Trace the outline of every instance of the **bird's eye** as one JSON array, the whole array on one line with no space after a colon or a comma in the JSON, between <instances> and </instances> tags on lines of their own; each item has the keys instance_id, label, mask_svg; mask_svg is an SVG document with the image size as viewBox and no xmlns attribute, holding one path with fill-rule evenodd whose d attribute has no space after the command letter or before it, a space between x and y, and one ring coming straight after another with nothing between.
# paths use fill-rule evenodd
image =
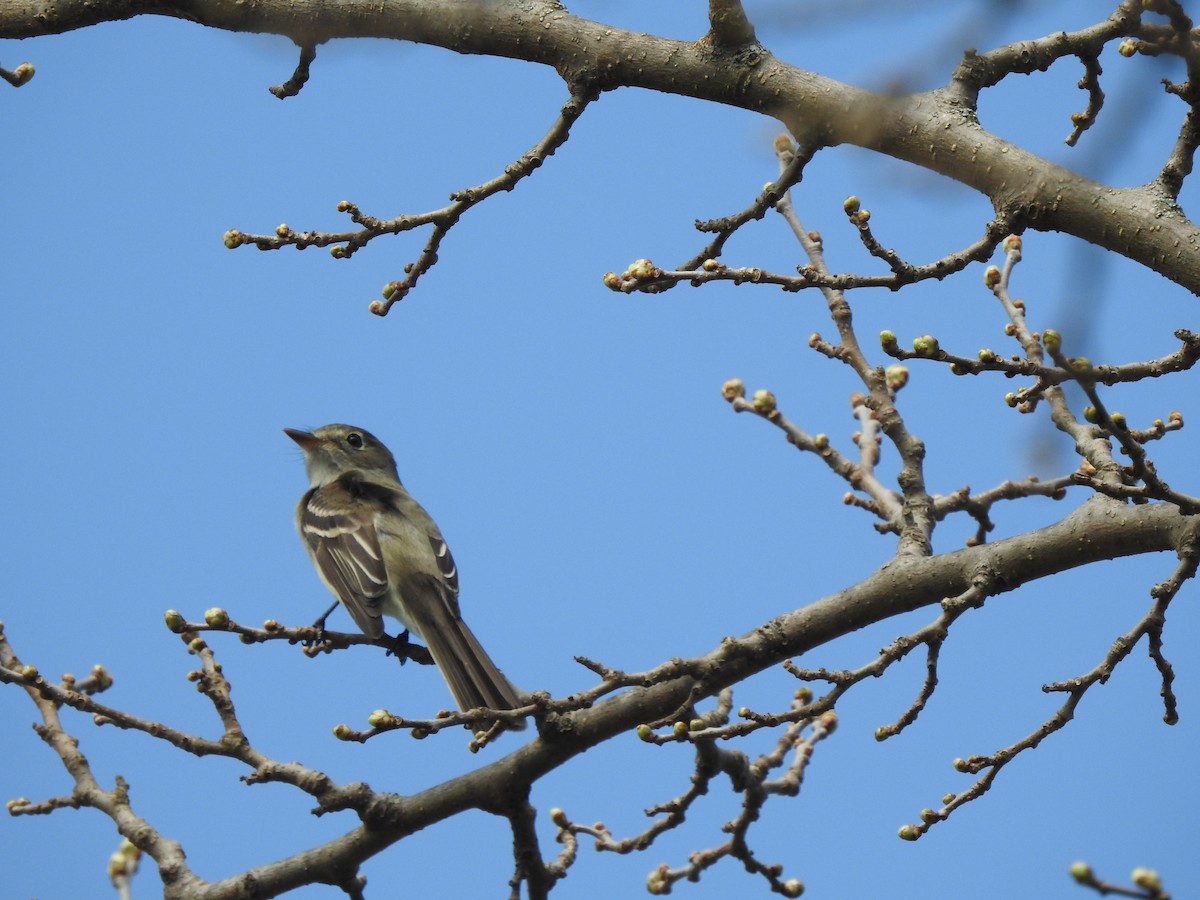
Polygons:
<instances>
[{"instance_id":1,"label":"bird's eye","mask_svg":"<svg viewBox=\"0 0 1200 900\"><path fill-rule=\"evenodd\" d=\"M361 449L364 443L362 435L352 431L346 438L347 443L353 448L357 449Z\"/></svg>"}]
</instances>

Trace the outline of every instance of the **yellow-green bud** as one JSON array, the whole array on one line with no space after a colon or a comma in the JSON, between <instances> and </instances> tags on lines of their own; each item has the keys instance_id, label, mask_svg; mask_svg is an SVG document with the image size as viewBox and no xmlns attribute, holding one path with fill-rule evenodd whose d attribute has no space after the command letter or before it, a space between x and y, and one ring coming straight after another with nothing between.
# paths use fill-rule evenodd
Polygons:
<instances>
[{"instance_id":1,"label":"yellow-green bud","mask_svg":"<svg viewBox=\"0 0 1200 900\"><path fill-rule=\"evenodd\" d=\"M923 357L931 357L937 353L940 348L937 339L931 335L923 335L913 339L913 349L916 354Z\"/></svg>"},{"instance_id":2,"label":"yellow-green bud","mask_svg":"<svg viewBox=\"0 0 1200 900\"><path fill-rule=\"evenodd\" d=\"M780 133L775 136L773 144L776 154L790 151L794 152L794 145L791 136L786 133Z\"/></svg>"},{"instance_id":3,"label":"yellow-green bud","mask_svg":"<svg viewBox=\"0 0 1200 900\"><path fill-rule=\"evenodd\" d=\"M920 835L920 831L918 827L912 824L907 824L900 827L897 833L902 840L909 841L915 841L919 839Z\"/></svg>"},{"instance_id":4,"label":"yellow-green bud","mask_svg":"<svg viewBox=\"0 0 1200 900\"><path fill-rule=\"evenodd\" d=\"M732 378L724 382L721 389L723 397L727 400L731 401L737 398L741 398L745 396L746 390L744 383L740 378Z\"/></svg>"},{"instance_id":5,"label":"yellow-green bud","mask_svg":"<svg viewBox=\"0 0 1200 900\"><path fill-rule=\"evenodd\" d=\"M930 808L923 808L920 813L920 818L925 824L929 824L938 821L941 817L938 812Z\"/></svg>"},{"instance_id":6,"label":"yellow-green bud","mask_svg":"<svg viewBox=\"0 0 1200 900\"><path fill-rule=\"evenodd\" d=\"M814 447L818 450L823 450L828 448L829 444L829 439L826 433L819 433L814 436L813 441Z\"/></svg>"},{"instance_id":7,"label":"yellow-green bud","mask_svg":"<svg viewBox=\"0 0 1200 900\"><path fill-rule=\"evenodd\" d=\"M564 828L569 825L569 821L563 809L556 807L549 809L549 815L553 824L560 828Z\"/></svg>"},{"instance_id":8,"label":"yellow-green bud","mask_svg":"<svg viewBox=\"0 0 1200 900\"><path fill-rule=\"evenodd\" d=\"M635 730L638 737L644 741L651 741L654 735L653 729L647 724L639 724Z\"/></svg>"},{"instance_id":9,"label":"yellow-green bud","mask_svg":"<svg viewBox=\"0 0 1200 900\"><path fill-rule=\"evenodd\" d=\"M12 72L16 82L15 86L19 87L31 80L35 73L35 68L30 62L22 62Z\"/></svg>"},{"instance_id":10,"label":"yellow-green bud","mask_svg":"<svg viewBox=\"0 0 1200 900\"><path fill-rule=\"evenodd\" d=\"M805 705L811 702L813 695L812 689L806 686L798 687L794 692L793 699L800 704Z\"/></svg>"},{"instance_id":11,"label":"yellow-green bud","mask_svg":"<svg viewBox=\"0 0 1200 900\"><path fill-rule=\"evenodd\" d=\"M1078 861L1071 864L1068 871L1072 878L1080 883L1087 883L1094 880L1094 872L1086 862Z\"/></svg>"},{"instance_id":12,"label":"yellow-green bud","mask_svg":"<svg viewBox=\"0 0 1200 900\"><path fill-rule=\"evenodd\" d=\"M886 353L893 353L898 347L898 342L896 334L892 331L886 329L881 331L879 337L882 349Z\"/></svg>"},{"instance_id":13,"label":"yellow-green bud","mask_svg":"<svg viewBox=\"0 0 1200 900\"><path fill-rule=\"evenodd\" d=\"M243 236L239 230L235 229L230 229L225 232L223 236L224 246L229 249L235 248L241 245Z\"/></svg>"},{"instance_id":14,"label":"yellow-green bud","mask_svg":"<svg viewBox=\"0 0 1200 900\"><path fill-rule=\"evenodd\" d=\"M1003 249L1007 252L1021 251L1022 246L1022 239L1020 235L1011 234L1006 237L1002 243Z\"/></svg>"},{"instance_id":15,"label":"yellow-green bud","mask_svg":"<svg viewBox=\"0 0 1200 900\"><path fill-rule=\"evenodd\" d=\"M761 414L768 415L776 411L776 400L775 396L770 390L760 389L754 392L752 399L752 405L755 410Z\"/></svg>"},{"instance_id":16,"label":"yellow-green bud","mask_svg":"<svg viewBox=\"0 0 1200 900\"><path fill-rule=\"evenodd\" d=\"M1109 414L1109 420L1116 429L1125 430L1127 427L1127 423L1125 415L1120 412L1115 411Z\"/></svg>"},{"instance_id":17,"label":"yellow-green bud","mask_svg":"<svg viewBox=\"0 0 1200 900\"><path fill-rule=\"evenodd\" d=\"M1013 392L1007 392L1004 396L1004 403L1011 408L1015 408L1018 402L1016 394Z\"/></svg>"},{"instance_id":18,"label":"yellow-green bud","mask_svg":"<svg viewBox=\"0 0 1200 900\"><path fill-rule=\"evenodd\" d=\"M383 709L376 709L370 713L366 720L371 727L377 728L385 724L389 723L392 717L388 711Z\"/></svg>"},{"instance_id":19,"label":"yellow-green bud","mask_svg":"<svg viewBox=\"0 0 1200 900\"><path fill-rule=\"evenodd\" d=\"M174 633L181 633L185 628L186 622L183 616L176 610L171 609L164 612L164 620L167 628Z\"/></svg>"},{"instance_id":20,"label":"yellow-green bud","mask_svg":"<svg viewBox=\"0 0 1200 900\"><path fill-rule=\"evenodd\" d=\"M797 879L790 879L783 882L780 886L781 891L783 895L788 898L798 898L804 893L805 887L803 883Z\"/></svg>"},{"instance_id":21,"label":"yellow-green bud","mask_svg":"<svg viewBox=\"0 0 1200 900\"><path fill-rule=\"evenodd\" d=\"M703 731L706 727L706 723L700 718L693 718L688 724L689 730L693 732Z\"/></svg>"},{"instance_id":22,"label":"yellow-green bud","mask_svg":"<svg viewBox=\"0 0 1200 900\"><path fill-rule=\"evenodd\" d=\"M21 667L19 673L23 680L30 682L37 680L39 673L37 667L31 664L26 664Z\"/></svg>"},{"instance_id":23,"label":"yellow-green bud","mask_svg":"<svg viewBox=\"0 0 1200 900\"><path fill-rule=\"evenodd\" d=\"M229 624L229 618L227 613L224 609L215 607L207 610L204 617L206 624L214 628L226 628Z\"/></svg>"},{"instance_id":24,"label":"yellow-green bud","mask_svg":"<svg viewBox=\"0 0 1200 900\"><path fill-rule=\"evenodd\" d=\"M838 723L838 716L835 710L829 710L821 715L816 722L825 728L826 733L832 733L836 730Z\"/></svg>"},{"instance_id":25,"label":"yellow-green bud","mask_svg":"<svg viewBox=\"0 0 1200 900\"><path fill-rule=\"evenodd\" d=\"M332 731L336 739L344 741L350 740L353 732L348 725L343 723L335 726Z\"/></svg>"},{"instance_id":26,"label":"yellow-green bud","mask_svg":"<svg viewBox=\"0 0 1200 900\"><path fill-rule=\"evenodd\" d=\"M329 249L330 254L333 258L337 259L346 258L346 248L341 245L332 245Z\"/></svg>"},{"instance_id":27,"label":"yellow-green bud","mask_svg":"<svg viewBox=\"0 0 1200 900\"><path fill-rule=\"evenodd\" d=\"M1155 870L1139 867L1133 870L1131 874L1131 879L1134 884L1143 889L1154 891L1161 891L1162 883L1159 875Z\"/></svg>"},{"instance_id":28,"label":"yellow-green bud","mask_svg":"<svg viewBox=\"0 0 1200 900\"><path fill-rule=\"evenodd\" d=\"M1061 336L1055 329L1045 329L1041 335L1042 344L1046 351L1053 355L1059 353L1061 349Z\"/></svg>"},{"instance_id":29,"label":"yellow-green bud","mask_svg":"<svg viewBox=\"0 0 1200 900\"><path fill-rule=\"evenodd\" d=\"M346 212L350 209L352 205L350 201L346 200L342 200L337 203L336 207L337 211L342 212Z\"/></svg>"},{"instance_id":30,"label":"yellow-green bud","mask_svg":"<svg viewBox=\"0 0 1200 900\"><path fill-rule=\"evenodd\" d=\"M290 232L289 226L285 223L282 223L276 227L275 232L277 236L283 238L287 237Z\"/></svg>"},{"instance_id":31,"label":"yellow-green bud","mask_svg":"<svg viewBox=\"0 0 1200 900\"><path fill-rule=\"evenodd\" d=\"M860 201L858 197L854 195L850 195L843 201L843 209L847 215L852 216L858 213L861 207Z\"/></svg>"},{"instance_id":32,"label":"yellow-green bud","mask_svg":"<svg viewBox=\"0 0 1200 900\"><path fill-rule=\"evenodd\" d=\"M1067 359L1068 366L1073 373L1079 375L1090 373L1092 366L1091 361L1086 357L1073 357Z\"/></svg>"},{"instance_id":33,"label":"yellow-green bud","mask_svg":"<svg viewBox=\"0 0 1200 900\"><path fill-rule=\"evenodd\" d=\"M896 364L887 367L885 370L885 378L888 388L894 393L900 390L907 384L909 376L909 370L903 365Z\"/></svg>"},{"instance_id":34,"label":"yellow-green bud","mask_svg":"<svg viewBox=\"0 0 1200 900\"><path fill-rule=\"evenodd\" d=\"M659 271L649 259L645 258L641 258L633 262L625 271L624 276L639 280L654 277Z\"/></svg>"},{"instance_id":35,"label":"yellow-green bud","mask_svg":"<svg viewBox=\"0 0 1200 900\"><path fill-rule=\"evenodd\" d=\"M374 299L368 303L368 311L373 314L382 317L386 312L386 308L384 303L378 299Z\"/></svg>"},{"instance_id":36,"label":"yellow-green bud","mask_svg":"<svg viewBox=\"0 0 1200 900\"><path fill-rule=\"evenodd\" d=\"M198 653L206 649L207 645L206 641L201 638L197 637L191 641L190 640L188 647L191 652Z\"/></svg>"},{"instance_id":37,"label":"yellow-green bud","mask_svg":"<svg viewBox=\"0 0 1200 900\"><path fill-rule=\"evenodd\" d=\"M969 765L965 759L961 758L955 758L952 764L955 770L961 773L967 773L970 769Z\"/></svg>"},{"instance_id":38,"label":"yellow-green bud","mask_svg":"<svg viewBox=\"0 0 1200 900\"><path fill-rule=\"evenodd\" d=\"M603 279L603 284L610 289L616 289L620 287L621 283L621 278L614 272L605 272Z\"/></svg>"},{"instance_id":39,"label":"yellow-green bud","mask_svg":"<svg viewBox=\"0 0 1200 900\"><path fill-rule=\"evenodd\" d=\"M689 731L688 723L682 721L674 722L672 729L673 736L677 739L681 739L687 735Z\"/></svg>"},{"instance_id":40,"label":"yellow-green bud","mask_svg":"<svg viewBox=\"0 0 1200 900\"><path fill-rule=\"evenodd\" d=\"M956 798L956 794L952 793L943 794L942 801L944 805L948 805L953 802Z\"/></svg>"},{"instance_id":41,"label":"yellow-green bud","mask_svg":"<svg viewBox=\"0 0 1200 900\"><path fill-rule=\"evenodd\" d=\"M985 269L984 276L985 285L989 288L994 288L999 284L1001 277L1001 270L996 265L990 265Z\"/></svg>"},{"instance_id":42,"label":"yellow-green bud","mask_svg":"<svg viewBox=\"0 0 1200 900\"><path fill-rule=\"evenodd\" d=\"M1131 38L1126 38L1119 43L1117 49L1119 54L1127 58L1131 57L1137 53L1137 41Z\"/></svg>"},{"instance_id":43,"label":"yellow-green bud","mask_svg":"<svg viewBox=\"0 0 1200 900\"><path fill-rule=\"evenodd\" d=\"M724 269L725 265L717 260L711 258L703 261L702 268L704 271L711 272L719 271Z\"/></svg>"}]
</instances>

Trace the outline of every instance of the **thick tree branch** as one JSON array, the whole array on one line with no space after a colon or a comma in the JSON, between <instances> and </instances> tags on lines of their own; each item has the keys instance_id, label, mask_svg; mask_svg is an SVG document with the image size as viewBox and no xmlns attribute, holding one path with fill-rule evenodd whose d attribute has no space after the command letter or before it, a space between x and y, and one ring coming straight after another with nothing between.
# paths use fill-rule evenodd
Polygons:
<instances>
[{"instance_id":1,"label":"thick tree branch","mask_svg":"<svg viewBox=\"0 0 1200 900\"><path fill-rule=\"evenodd\" d=\"M554 67L569 84L606 89L634 87L695 97L779 118L805 146L854 144L937 172L984 193L1014 227L1067 233L1143 264L1200 295L1200 229L1187 218L1160 182L1123 189L1092 181L1022 149L985 130L978 122L971 96L958 85L913 95L889 98L787 64L766 52L726 53L708 41L683 41L623 30L572 15L550 0L502 3L437 0L313 0L299 17L291 0L262 0L253 4L233 4L211 0L64 0L55 3L25 1L6 4L0 12L0 37L15 38L51 34L148 13L171 16L226 30L282 34L305 46L340 37L373 37L409 40L467 53L521 59ZM1124 4L1101 36L1108 39L1145 28ZM1079 43L1059 42L1060 55L1074 55ZM1050 37L1035 45L1056 46Z\"/></svg>"}]
</instances>

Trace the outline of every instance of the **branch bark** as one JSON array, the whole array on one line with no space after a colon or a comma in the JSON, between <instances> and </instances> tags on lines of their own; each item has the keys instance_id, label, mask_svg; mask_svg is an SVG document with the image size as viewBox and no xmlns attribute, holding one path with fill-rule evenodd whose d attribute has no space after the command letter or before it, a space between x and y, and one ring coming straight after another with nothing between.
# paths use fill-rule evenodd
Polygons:
<instances>
[{"instance_id":1,"label":"branch bark","mask_svg":"<svg viewBox=\"0 0 1200 900\"><path fill-rule=\"evenodd\" d=\"M489 0L396 0L383 5L371 0L313 0L298 17L290 0L262 0L253 4L234 4L213 0L141 0L72 0L7 3L0 13L0 38L18 38L52 34L143 14L165 15L224 30L283 34L304 47L336 38L369 37L416 41L469 54L487 54L553 66L573 90L637 87L712 101L768 115L784 123L800 141L823 146L846 143L883 153L947 176L987 195L1014 232L1026 228L1067 233L1143 264L1194 293L1200 294L1200 232L1160 182L1121 189L1093 181L1026 151L983 129L976 118L973 94L960 84L908 96L888 97L830 79L781 61L757 44L733 50L707 40L685 41L619 29L575 16L548 0L502 3ZM1109 33L1135 32L1139 24L1131 11L1123 21L1117 12L1108 24Z\"/></svg>"}]
</instances>

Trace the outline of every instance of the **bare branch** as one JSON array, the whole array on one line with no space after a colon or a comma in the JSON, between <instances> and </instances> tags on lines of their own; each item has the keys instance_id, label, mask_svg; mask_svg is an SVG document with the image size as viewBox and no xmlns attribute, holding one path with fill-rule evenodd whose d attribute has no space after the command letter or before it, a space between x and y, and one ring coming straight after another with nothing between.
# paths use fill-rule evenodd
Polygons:
<instances>
[{"instance_id":1,"label":"bare branch","mask_svg":"<svg viewBox=\"0 0 1200 900\"><path fill-rule=\"evenodd\" d=\"M300 47L300 55L298 64L292 75L286 82L273 86L268 89L273 95L282 100L297 95L309 79L309 73L310 67L316 56L316 44L305 44Z\"/></svg>"}]
</instances>

